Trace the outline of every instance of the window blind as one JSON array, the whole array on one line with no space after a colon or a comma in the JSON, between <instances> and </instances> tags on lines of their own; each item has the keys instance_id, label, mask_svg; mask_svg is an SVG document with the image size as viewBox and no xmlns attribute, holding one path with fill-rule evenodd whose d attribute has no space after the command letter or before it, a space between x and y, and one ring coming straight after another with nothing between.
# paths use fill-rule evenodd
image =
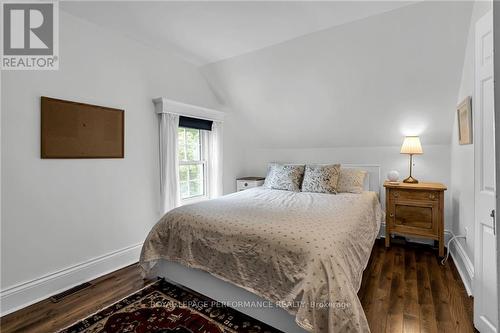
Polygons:
<instances>
[{"instance_id":1,"label":"window blind","mask_svg":"<svg viewBox=\"0 0 500 333\"><path fill-rule=\"evenodd\" d=\"M213 121L202 119L188 117L184 116L180 116L179 119L179 127L191 128L196 129L203 130L207 130L211 131L212 129L212 125Z\"/></svg>"}]
</instances>

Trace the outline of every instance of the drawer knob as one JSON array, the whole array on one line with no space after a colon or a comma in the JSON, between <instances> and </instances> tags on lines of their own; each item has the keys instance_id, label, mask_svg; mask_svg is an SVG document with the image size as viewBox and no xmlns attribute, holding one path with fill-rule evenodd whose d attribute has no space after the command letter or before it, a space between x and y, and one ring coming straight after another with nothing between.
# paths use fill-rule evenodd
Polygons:
<instances>
[{"instance_id":1,"label":"drawer knob","mask_svg":"<svg viewBox=\"0 0 500 333\"><path fill-rule=\"evenodd\" d=\"M247 185L248 187L248 183L244 183L245 188Z\"/></svg>"},{"instance_id":2,"label":"drawer knob","mask_svg":"<svg viewBox=\"0 0 500 333\"><path fill-rule=\"evenodd\" d=\"M389 215L391 218L394 217L394 213L390 213L390 215Z\"/></svg>"},{"instance_id":3,"label":"drawer knob","mask_svg":"<svg viewBox=\"0 0 500 333\"><path fill-rule=\"evenodd\" d=\"M397 193L396 191L394 194L394 197L398 197L399 195L398 191Z\"/></svg>"},{"instance_id":4,"label":"drawer knob","mask_svg":"<svg viewBox=\"0 0 500 333\"><path fill-rule=\"evenodd\" d=\"M429 197L429 199L434 200L436 198L435 194L430 194Z\"/></svg>"}]
</instances>

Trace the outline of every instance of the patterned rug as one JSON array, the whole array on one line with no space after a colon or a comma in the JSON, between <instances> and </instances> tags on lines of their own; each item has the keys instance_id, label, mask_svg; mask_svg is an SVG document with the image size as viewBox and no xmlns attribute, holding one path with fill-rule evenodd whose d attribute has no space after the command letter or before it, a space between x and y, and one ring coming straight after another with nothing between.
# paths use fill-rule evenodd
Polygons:
<instances>
[{"instance_id":1,"label":"patterned rug","mask_svg":"<svg viewBox=\"0 0 500 333\"><path fill-rule=\"evenodd\" d=\"M172 284L162 279L114 304L60 331L60 333L168 333L172 332L179 333L231 333L235 332L250 333L279 333L280 331L221 304L207 297L194 292L184 287Z\"/></svg>"}]
</instances>

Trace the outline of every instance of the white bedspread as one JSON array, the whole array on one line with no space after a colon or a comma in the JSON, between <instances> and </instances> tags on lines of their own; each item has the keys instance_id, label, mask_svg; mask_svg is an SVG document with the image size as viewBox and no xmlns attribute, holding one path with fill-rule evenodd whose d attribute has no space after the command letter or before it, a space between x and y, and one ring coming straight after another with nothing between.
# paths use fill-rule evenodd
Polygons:
<instances>
[{"instance_id":1,"label":"white bedspread","mask_svg":"<svg viewBox=\"0 0 500 333\"><path fill-rule=\"evenodd\" d=\"M383 215L378 197L373 191L360 194L327 194L295 192L255 188L200 203L179 207L167 213L154 227L144 243L140 261L146 275L160 258L178 262L188 266L204 270L220 278L233 283L283 307L296 316L296 322L309 332L369 332L369 328L357 294L361 281L363 271L368 261Z\"/></svg>"}]
</instances>

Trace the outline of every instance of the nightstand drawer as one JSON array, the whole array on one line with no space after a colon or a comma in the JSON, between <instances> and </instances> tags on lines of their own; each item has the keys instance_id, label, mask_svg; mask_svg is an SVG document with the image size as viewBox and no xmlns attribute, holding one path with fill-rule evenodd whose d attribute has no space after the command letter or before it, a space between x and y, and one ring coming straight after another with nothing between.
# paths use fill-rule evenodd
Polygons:
<instances>
[{"instance_id":1,"label":"nightstand drawer","mask_svg":"<svg viewBox=\"0 0 500 333\"><path fill-rule=\"evenodd\" d=\"M438 201L439 199L439 192L437 191L422 191L400 190L394 190L394 189L390 191L390 193L392 198L398 200L410 200L427 201L429 200L434 201Z\"/></svg>"},{"instance_id":2,"label":"nightstand drawer","mask_svg":"<svg viewBox=\"0 0 500 333\"><path fill-rule=\"evenodd\" d=\"M241 191L247 189L256 187L261 186L264 184L264 180L262 179L238 179L236 182L237 191Z\"/></svg>"}]
</instances>

